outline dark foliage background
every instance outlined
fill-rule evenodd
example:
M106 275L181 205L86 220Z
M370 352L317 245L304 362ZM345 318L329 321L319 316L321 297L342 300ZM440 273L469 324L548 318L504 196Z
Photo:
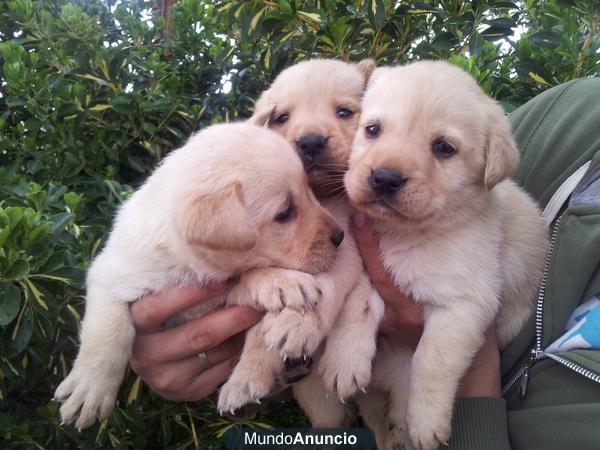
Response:
M422 58L445 58L469 71L509 111L547 88L578 77L599 75L600 70L599 7L597 1L468 1L454 0L422 2L379 0L276 0L215 2L200 0L181 0L175 5L169 36L164 31L164 23L153 0L9 0L0 4L0 447L19 448L111 447L124 448L222 448L221 434L230 426L241 423L259 427L307 424L292 403L274 403L245 419L220 418L208 401L180 405L162 401L147 390L134 374L129 374L121 392L118 409L107 421L80 434L70 427L61 427L52 392L67 372L75 356L79 323L83 308L83 272L104 241L116 207L166 153L180 145L194 130L211 123L247 117L258 94L283 68L298 60L319 56L355 61L371 56L380 64L402 63Z

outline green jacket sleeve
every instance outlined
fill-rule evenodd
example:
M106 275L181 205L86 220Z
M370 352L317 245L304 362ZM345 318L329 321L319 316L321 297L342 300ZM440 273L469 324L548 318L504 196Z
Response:
M463 398L456 401L452 426L452 435L448 447L440 447L440 449L463 450L511 450L508 436L506 402L501 398L486 398Z

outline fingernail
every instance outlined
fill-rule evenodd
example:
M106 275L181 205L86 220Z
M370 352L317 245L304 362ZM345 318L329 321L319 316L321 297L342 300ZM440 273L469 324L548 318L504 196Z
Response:
M353 214L353 219L354 225L358 228L363 228L366 223L366 217L363 213L355 211Z

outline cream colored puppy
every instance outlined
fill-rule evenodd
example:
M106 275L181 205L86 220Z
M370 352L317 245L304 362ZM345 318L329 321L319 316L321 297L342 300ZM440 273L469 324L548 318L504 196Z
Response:
M467 73L444 62L419 62L402 67L376 69L363 99L359 130L355 139L348 172L345 179L347 191L353 205L373 218L375 230L380 234L382 260L399 289L412 297L424 309L425 329L415 353L384 342L378 351L373 386L389 393L390 403L386 418L391 423L381 428L382 416L372 404L377 397L359 399L367 421L379 431L379 445L386 448L398 448L407 444L405 415L412 444L419 449L434 449L449 439L454 400L458 384L484 340L484 332L496 318L499 347L505 347L521 328L532 312L533 300L540 280L547 248L546 227L535 202L510 179L520 159L511 135L510 125L501 108L482 91Z
M229 124L209 127L191 138L186 145L170 154L138 191L120 208L106 246L93 262L87 274L86 312L82 325L80 349L72 371L56 391L55 398L62 402L61 417L67 423L76 420L76 426L81 429L110 414L131 353L134 331L127 304L151 292L160 292L174 285L189 284L202 285L210 281L223 281L242 273L242 281L231 291L184 314L185 318L196 317L231 303L246 304L269 311L278 311L285 307L302 309L313 306L319 296L319 288L309 274L327 270L333 262L343 234L331 215L319 205L309 187L300 161L287 141L271 131L247 124ZM270 269L271 285L254 288L244 281L246 270L276 265L282 269ZM243 355L251 354L256 338L250 331ZM261 376L257 371L249 379Z
M313 354L326 336L327 342L323 350L315 354L316 368L308 377L292 386L295 396L314 426L342 426L349 416L340 399L348 398L358 390L364 390L370 381L372 359L375 352L375 332L383 311L382 303L377 294L372 291L349 227L350 207L344 193L343 177L347 168L351 145L357 128L362 96L374 64L370 59L354 64L324 59L314 59L299 63L283 71L257 101L256 112L249 121L276 131L294 145L303 162L311 186L322 204L330 211L345 230L346 235L331 270L314 276L323 293L317 308L303 315L296 310L286 308L279 314L267 314L261 325L267 345L272 351L257 349L252 359L245 359L245 371L238 371L230 388L225 387L221 392L221 398L228 407L236 408L252 400L252 396L244 392L266 392L267 386L256 387L256 382L247 380L259 367L274 372L283 370L282 358L297 358ZM253 278L252 284L259 285L260 281ZM255 271L255 277L261 276L261 271Z

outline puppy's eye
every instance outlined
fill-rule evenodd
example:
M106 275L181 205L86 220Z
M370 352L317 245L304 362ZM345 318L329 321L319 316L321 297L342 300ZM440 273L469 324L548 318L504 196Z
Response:
M281 113L277 114L274 120L274 123L279 124L283 124L287 122L289 118L289 114L287 113Z
M377 137L381 133L381 129L379 125L377 124L372 124L365 127L365 130L367 137Z
M353 111L350 110L346 108L338 108L336 112L337 117L340 118L345 119L350 117L354 114Z
M288 206L285 210L280 212L275 216L274 220L279 223L283 223L287 222L293 218L295 210L293 203L290 202Z
M457 151L455 148L442 139L437 139L432 145L432 150L435 155L440 158L448 158L454 155Z

